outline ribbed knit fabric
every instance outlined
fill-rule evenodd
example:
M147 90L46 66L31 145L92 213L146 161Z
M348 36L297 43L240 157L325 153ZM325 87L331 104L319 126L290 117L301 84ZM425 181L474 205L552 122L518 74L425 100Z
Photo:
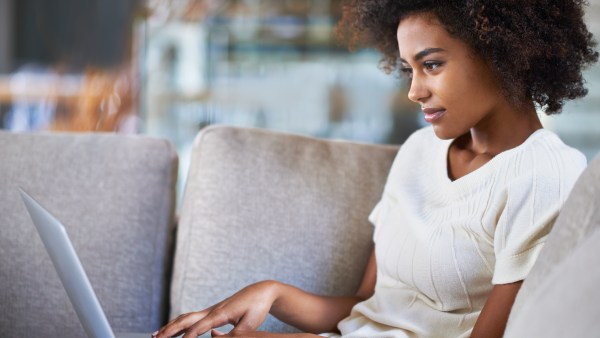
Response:
M351 315L338 325L343 337L468 337L494 284L502 284L523 280L531 269L556 218L575 181L586 165L586 159L580 152L567 146L552 132L542 129L535 132L521 145L497 155L479 169L454 181L447 177L447 153L452 140L439 140L431 127L415 132L401 148L392 167L382 198L369 217L375 228L374 237L378 269L375 293L373 297L355 306Z

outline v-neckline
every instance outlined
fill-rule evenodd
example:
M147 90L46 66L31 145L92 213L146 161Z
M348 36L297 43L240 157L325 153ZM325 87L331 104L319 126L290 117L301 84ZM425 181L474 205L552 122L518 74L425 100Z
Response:
M449 156L450 148L455 139L442 140L440 155L438 159L437 167L442 169L438 173L438 176L442 184L453 186L463 186L472 184L482 179L491 171L499 165L496 164L506 157L518 152L527 144L539 137L539 135L548 132L543 127L533 132L526 140L516 147L506 150L496 155L488 161L478 168L454 180L450 178L449 163Z

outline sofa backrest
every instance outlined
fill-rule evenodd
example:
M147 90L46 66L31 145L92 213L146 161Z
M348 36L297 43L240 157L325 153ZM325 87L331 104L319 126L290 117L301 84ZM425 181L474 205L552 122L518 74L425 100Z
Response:
M111 324L116 331L135 331L150 332L166 321L169 265L172 257L170 245L173 230L175 187L177 168L177 155L172 145L167 141L148 137L107 134L17 134L0 132L0 337L44 336L49 337L86 337L84 332L18 193L17 186L21 186L41 203L63 223L69 235Z
M520 290L510 315L505 337L543 337L548 338L571 337L598 337L600 333L600 293L597 289L600 285L600 197L600 156L596 156L577 181L559 215L539 257Z
M217 126L204 129L195 140L179 221L171 296L171 318L185 312L201 310L229 296L248 284L262 280L275 279L315 293L331 295L354 294L359 284L372 248L372 226L366 218L381 196L388 173L398 147L369 145L338 141L324 140L261 130ZM291 332L291 328L270 317L260 329L279 332Z

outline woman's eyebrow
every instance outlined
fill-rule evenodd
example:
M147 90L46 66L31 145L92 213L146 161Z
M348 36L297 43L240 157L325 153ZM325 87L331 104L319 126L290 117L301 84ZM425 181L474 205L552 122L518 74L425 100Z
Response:
M427 56L433 53L446 51L444 49L440 48L428 48L426 49L425 49L416 54L414 57L415 60L418 61ZM403 62L405 62L407 61L402 58L399 59Z

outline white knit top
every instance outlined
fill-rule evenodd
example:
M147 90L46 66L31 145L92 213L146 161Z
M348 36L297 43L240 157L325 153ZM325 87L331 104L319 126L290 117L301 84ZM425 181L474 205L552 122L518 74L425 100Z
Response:
M391 169L382 198L369 217L375 227L374 236L377 264L377 279L374 296L354 307L351 315L337 325L344 337L468 337L494 284L503 284L522 280L527 276L539 253L559 211L577 178L586 165L586 159L579 151L567 146L552 132L542 129L535 132L521 145L497 155L479 169L454 181L450 180L447 173L447 153L452 140L441 140L436 137L432 128L428 127L414 133L401 148Z

